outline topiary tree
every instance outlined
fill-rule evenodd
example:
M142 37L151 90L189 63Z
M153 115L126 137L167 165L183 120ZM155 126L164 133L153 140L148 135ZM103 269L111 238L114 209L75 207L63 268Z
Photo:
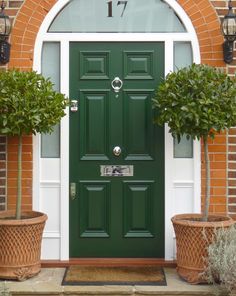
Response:
M16 219L20 219L21 217L22 190L21 186L22 180L22 136L39 133L48 133L52 132L53 128L65 114L64 110L67 106L67 102L64 95L54 91L52 82L41 75L33 71L27 72L21 72L18 70L0 71L0 134L3 134L13 136L18 136L18 166L17 189L16 214Z
M203 208L203 221L207 221L209 212L210 194L210 165L208 147L208 138L214 139L215 135L231 127L236 125L236 79L228 77L225 73L210 66L193 64L189 67L184 68L172 73L168 74L165 80L160 85L153 100L153 105L158 111L154 121L160 125L168 123L172 136L180 140L183 135L186 135L188 139L202 139L204 146L204 155L206 175L205 191L205 202Z

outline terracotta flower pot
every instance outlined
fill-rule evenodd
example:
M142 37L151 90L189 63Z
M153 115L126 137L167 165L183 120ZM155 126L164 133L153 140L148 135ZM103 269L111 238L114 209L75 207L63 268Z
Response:
M28 212L22 213L23 220L15 220L13 212L7 211L0 213L0 251L1 249L0 258L0 279L8 279L23 280L31 277L39 273L41 268L40 258L41 254L41 245L43 230L48 216L39 212Z
M203 258L207 258L207 248L214 238L214 233L217 228L229 227L236 222L231 218L226 216L209 215L209 222L200 221L202 214L184 214L180 215L176 215L171 219L173 224L176 236L177 256L177 271L181 278L185 280L190 283L196 284L201 283L205 283L206 281L203 274L205 269L206 264L206 260Z

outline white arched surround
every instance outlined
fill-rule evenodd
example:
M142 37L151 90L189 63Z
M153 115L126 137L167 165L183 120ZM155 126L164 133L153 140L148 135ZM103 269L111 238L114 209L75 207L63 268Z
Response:
M69 113L67 109L67 115L61 120L61 158L57 159L50 159L42 160L40 157L40 135L34 136L33 183L33 208L36 210L47 212L49 219L43 236L42 259L69 260ZM54 18L58 13L70 0L59 0L50 11L44 20L38 33L35 45L33 69L41 73L41 59L42 45L44 41L55 41L60 42L60 88L62 93L69 95L69 41L88 41L92 42L101 41L107 41L111 42L126 41L132 42L139 41L161 41L165 42L165 75L173 70L173 45L175 41L189 41L192 43L193 57L193 62L200 63L200 51L196 33L190 20L180 5L174 0L165 0L174 10L188 31L184 33L85 33L46 33L49 27ZM175 246L173 229L171 222L171 218L174 214L184 212L200 212L200 144L196 140L194 143L194 154L193 159L183 159L173 158L173 140L166 125L165 130L165 260L173 260L175 255ZM50 189L57 193L57 198L51 200L47 194L50 195ZM187 202L185 197L191 195ZM46 178L43 171L47 171ZM51 174L49 170L53 170Z

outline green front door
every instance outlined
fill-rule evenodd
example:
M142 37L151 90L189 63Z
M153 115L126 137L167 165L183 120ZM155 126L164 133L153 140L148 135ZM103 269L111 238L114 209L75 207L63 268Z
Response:
M70 184L72 192L70 199L70 257L164 257L164 129L153 125L152 96L157 85L164 76L164 46L163 42L151 43L110 43L106 42L98 43L86 43L70 42L70 98L78 100L78 111L71 111L70 116ZM76 192L73 197L75 186Z

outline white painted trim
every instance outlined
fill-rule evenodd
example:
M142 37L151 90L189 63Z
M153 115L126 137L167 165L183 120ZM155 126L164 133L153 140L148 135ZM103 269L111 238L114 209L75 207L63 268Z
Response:
M60 233L55 231L44 231L43 237L46 238L50 238L48 239L53 238L60 238Z
M193 181L174 181L173 184L174 188L192 188L194 183Z
M66 115L61 121L61 182L61 195L60 218L61 216L60 223L61 236L60 247L60 260L69 260L69 107L66 111ZM61 92L68 96L69 96L69 42L62 40L61 45L61 80L60 82Z
M45 18L37 35L34 52L33 69L41 73L41 54L43 41L57 41L61 43L61 92L68 95L69 91L69 41L87 42L85 41L98 42L104 41L115 42L125 41L134 42L139 41L143 42L160 41L165 42L165 75L173 70L173 41L189 41L192 43L193 55L193 61L200 64L200 50L196 33L194 28L190 20L185 12L176 0L165 0L175 11L184 24L187 29L188 33L114 33L116 34L108 33L46 33L49 27L54 18L58 13L70 0L58 0ZM61 180L60 195L60 236L60 260L65 260L69 259L69 113L67 109L67 116L62 119L61 124L61 172L60 176ZM173 158L173 142L172 137L168 131L167 125L165 128L165 260L173 260L173 254L174 245L173 236L173 230L170 219L173 214L173 203L172 199L174 187L172 164ZM39 136L35 136L33 141L34 149L33 178L33 205L34 209L40 209L39 198L39 180L40 162L39 160L40 154ZM200 208L200 146L198 142L194 142L194 211L198 212ZM179 182L175 181L175 186ZM45 235L49 236L49 232ZM43 183L47 182L44 179Z
M43 188L58 188L60 186L61 182L59 181L52 181L48 180L46 181L42 180L44 181L40 181L40 187Z
M195 139L193 148L194 150L194 191L193 189L194 195L194 200L193 198L194 204L193 202L194 208L194 213L200 213L201 211L201 146L200 141L196 140Z
M165 43L165 76L170 72L174 71L173 70L174 58L174 40L168 39L164 41Z
M172 166L173 160L173 140L172 136L169 132L169 128L167 124L165 124L165 259L168 260L173 260L173 249L174 245L173 240L173 229L172 224L170 219L174 215L173 202L174 189L173 188L173 170Z
M155 42L168 40L179 41L191 41L192 39L188 33L175 33L173 36L173 33L98 33L59 33L47 33L44 38L44 41L61 41L59 40L68 41L94 42L106 41L109 42L118 42L122 41L127 42L139 42L144 41L144 34L145 36L145 42L151 42L155 41Z
M173 196L173 173L172 166L173 156L172 158L173 152L173 143L172 136L169 132L168 124L165 124L165 257L168 261L173 259L173 231L172 224L170 219L173 215L174 211L173 206L173 202L171 197ZM173 40L169 39L165 43L165 77L168 73L173 71L174 57L174 44Z
M40 175L39 176L40 168L40 164L39 160L40 154L40 138L37 134L36 136L33 136L33 186L32 190L33 198L32 202L33 204L33 209L36 210L40 210L40 206L39 204L40 200L39 195L40 197L40 189L39 185Z

